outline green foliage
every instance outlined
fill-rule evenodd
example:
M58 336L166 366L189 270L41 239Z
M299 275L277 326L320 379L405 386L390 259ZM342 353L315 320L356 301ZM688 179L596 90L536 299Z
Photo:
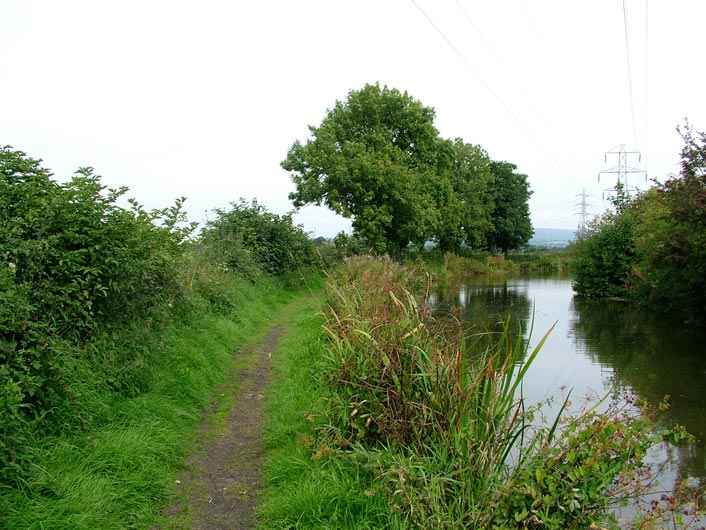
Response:
M182 200L166 210L147 213L134 200L130 211L115 203L126 192L125 188L107 191L90 168L83 168L66 184L57 184L39 162L8 146L0 149L0 280L0 315L0 398L7 419L0 428L0 479L16 475L22 466L28 438L33 429L45 430L59 424L75 425L85 423L81 411L77 409L74 392L67 383L77 356L89 356L98 368L102 362L90 348L75 348L73 344L90 343L100 329L103 334L139 320L159 320L171 305L178 304L184 295L176 274L184 240L193 228L183 225ZM111 379L110 370L105 375L107 385Z
M485 244L506 250L517 248L528 241L532 233L527 202L530 195L526 176L514 173L515 165L492 162L480 146L465 143L459 138L454 142L441 138L433 123L434 111L404 93L376 84L349 93L346 102L337 102L318 127L310 126L312 138L303 143L295 141L281 167L290 172L297 190L289 195L297 208L310 203L324 204L335 212L353 220L354 233L363 240L368 251L378 255L385 252L395 255L410 245L420 249L427 241L435 241L442 252L458 252L464 245L476 249Z
M670 178L664 183L631 198L621 189L614 202L615 213L607 213L594 223L575 245L577 259L575 289L577 293L588 296L615 296L626 297L642 302L659 311L673 315L690 324L698 326L703 324L706 307L706 134L692 132L687 123L686 129L680 131L685 143L682 153L681 174Z
M201 242L211 262L220 264L227 269L252 279L262 274L281 275L314 264L314 245L300 226L293 225L291 214L280 216L269 212L254 199L249 205L243 198L239 202L231 202L231 209L227 211L222 209L215 210L217 217L208 223L201 235Z
M676 316L695 325L703 325L706 312L706 132L694 133L688 125L680 131L685 143L681 153L681 174L670 178L663 184L638 199L640 215L637 231L637 250L640 260L635 272L635 297Z
M575 278L573 284L574 290L580 295L592 297L623 297L627 294L629 275L635 262L634 240L635 224L634 217L628 214L620 215L607 213L599 219L591 224L589 230L579 237L574 247L577 258L575 264Z
M326 395L319 437L306 437L312 456L344 474L356 472L357 490L370 497L373 514L386 505L391 528L587 528L594 523L607 523L609 502L621 496L630 483L615 480L639 469L647 448L654 443L644 421L629 401L599 414L594 407L568 415L569 401L563 403L553 422L539 421L541 409L527 406L521 396L522 379L547 337L532 351L505 326L492 345L474 351L472 345L479 344L453 324L433 319L423 297L425 283L423 271L403 268L386 259L361 258L349 260L328 279L327 292L326 336L321 344L323 361L316 368ZM332 480L336 483L344 480L338 475Z
M494 197L492 192L495 178L490 168L491 160L481 146L464 143L462 139L457 138L454 143L455 158L449 176L452 191L443 201L441 211L442 220L437 230L437 245L442 252L459 252L463 245L472 248L482 248L485 242L486 234L490 232L492 225L491 215L494 208Z
M507 162L500 162L492 161L489 167L494 179L492 190L492 209L491 218L492 226L486 234L487 245L491 252L498 248L505 254L510 250L519 248L528 243L533 234L533 230L529 214L528 200L532 193L526 175L515 172L517 166Z
M147 211L131 198L125 202L126 187L107 191L91 168L81 168L69 182L57 183L39 161L9 147L0 147L0 404L3 414L0 424L0 528L109 528L144 527L155 522L188 437L197 424L211 388L228 374L233 350L269 326L269 319L292 295L284 285L296 275L296 286L319 281L306 266L313 264L314 246L288 216L273 216L257 205L240 204L211 225L212 230L220 229L237 244L226 255L237 265L250 258L252 267L239 274L224 270L224 261L211 261L220 242L215 239L190 240L195 226L184 218L183 197L165 209ZM317 254L333 263L337 254L322 247Z
M174 301L180 295L178 286L173 282L175 260L180 255L180 245L189 232L181 228L172 230L181 218L181 201L172 209L148 213L132 200L132 210L123 209L115 203L127 190L123 188L106 192L91 168L82 168L70 182L60 185L50 179L50 174L39 166L39 161L27 159L23 153L4 148L1 159L3 178L0 184L0 253L7 264L12 263L15 283L28 286L28 301L36 318L62 336L83 337L98 325L136 317L146 317L154 308ZM154 224L161 220L167 225L163 229Z
M556 441L545 428L535 435L533 443L537 444L537 457L529 461L506 486L504 506L494 517L492 528L513 528L512 520L523 528L589 528L605 513L612 497L618 497L625 482L615 478L627 477L626 471L638 470L648 448L655 442L644 432L649 423L636 419L628 409L619 409L615 406L600 414L590 409L562 426Z
M441 140L433 124L434 112L432 108L425 107L405 93L375 84L349 93L346 102L337 102L318 127L309 126L313 138L305 143L295 142L282 164L283 168L291 172L297 190L289 196L297 207L311 203L324 204L345 217L353 217L353 228L374 252L397 251L412 242L420 246L431 237L438 220L437 197L443 181L440 177L453 156L449 143Z

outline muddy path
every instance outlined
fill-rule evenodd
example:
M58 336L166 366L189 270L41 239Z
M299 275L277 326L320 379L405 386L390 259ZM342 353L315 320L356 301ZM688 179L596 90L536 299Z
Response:
M197 443L198 451L187 458L187 466L179 475L177 483L185 498L182 502L169 508L166 515L171 519L166 528L190 528L196 530L215 530L252 529L255 524L255 510L262 481L262 464L265 452L263 444L264 413L263 398L270 379L269 360L285 331L282 326L274 326L260 342L235 353L245 362L245 367L232 374L228 383L214 392L216 397L211 414L217 413L218 408L231 403L231 408L225 412L225 418L214 428L207 415L199 429Z

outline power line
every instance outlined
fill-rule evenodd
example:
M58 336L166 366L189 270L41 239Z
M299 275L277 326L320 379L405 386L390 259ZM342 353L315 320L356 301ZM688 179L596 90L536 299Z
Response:
M626 0L623 0L624 29L626 50L627 62L628 78L630 101L633 136L633 144L637 145L635 121L632 81L629 46L629 42L628 21Z
M492 46L472 20L470 16L462 5L461 6L460 0L456 0L456 4L463 13L466 19L475 31L498 62L502 62L500 58Z
M495 98L502 107L554 163L559 168L577 184L583 186L554 156L534 135L529 129L514 113L508 106L477 71L466 58L434 22L415 0L410 0L413 4L436 31L463 62L466 66Z
M522 3L522 0L516 0L519 5L524 17L527 24L534 36L536 40L538 40L538 36L530 19Z

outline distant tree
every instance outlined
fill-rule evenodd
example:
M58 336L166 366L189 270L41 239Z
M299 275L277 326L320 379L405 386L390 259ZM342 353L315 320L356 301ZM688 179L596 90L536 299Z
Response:
M345 102L337 101L318 127L309 126L312 137L303 144L296 140L281 165L290 173L296 189L290 196L296 208L308 204L323 204L342 216L353 219L352 226L355 234L362 238L372 252L397 251L412 243L419 246L432 237L440 222L439 203L448 192L444 172L449 170L452 154L448 141L442 140L433 124L434 110L421 104L405 93L375 84L350 92Z
M500 249L506 254L510 250L519 248L530 240L533 234L533 229L529 213L529 199L532 193L526 175L515 172L517 166L507 162L492 161L489 166L494 179L490 193L493 207L491 217L492 226L486 234L486 243L491 252Z

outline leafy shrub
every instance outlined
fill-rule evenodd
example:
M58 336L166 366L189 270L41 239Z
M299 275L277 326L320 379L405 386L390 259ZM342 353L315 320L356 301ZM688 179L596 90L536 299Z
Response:
M635 237L636 219L630 207L630 198L620 191L615 203L617 212L608 212L592 223L588 231L580 236L574 246L574 250L576 257L573 287L576 293L588 297L623 297L627 295L631 271L636 262L635 251Z
M73 422L84 422L68 383L73 374L66 373L80 356L117 388L124 386L112 376L121 370L111 370L105 359L85 347L77 348L69 344L88 344L100 334L110 336L110 330L139 321L144 325L165 315L171 305L180 301L183 294L176 272L181 258L183 243L194 227L183 223L182 198L174 207L148 213L132 200L130 211L115 204L128 189L107 190L90 168L82 168L69 183L59 184L51 179L51 173L41 166L41 162L7 146L0 148L0 350L0 398L6 419L0 428L0 475L9 476L21 463L26 441L32 428L47 429L66 420L65 410L73 410ZM130 358L121 358L114 367L134 365Z
M269 212L254 199L249 205L243 198L239 202L231 203L231 210L216 209L217 218L208 223L201 236L202 243L211 260L231 270L253 279L261 274L281 275L313 264L315 253L313 244L301 227L293 225L291 215L280 216Z
M670 313L695 326L703 325L706 321L706 237L706 133L693 133L687 124L686 130L680 130L685 143L681 153L681 172L636 199L636 206L640 212L636 244L639 261L634 280L634 297L665 313Z

